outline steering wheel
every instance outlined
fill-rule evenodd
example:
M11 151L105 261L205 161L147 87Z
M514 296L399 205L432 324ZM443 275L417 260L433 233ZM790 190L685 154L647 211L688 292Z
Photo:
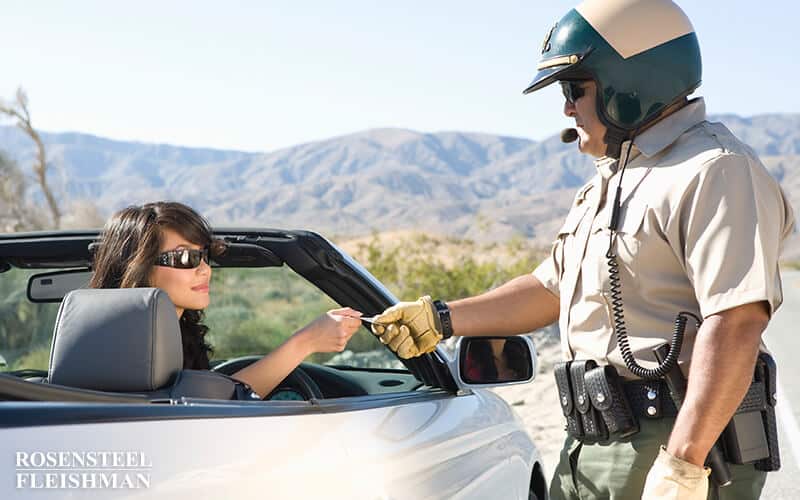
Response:
M323 399L324 395L318 385L307 373L303 368L299 365L282 381L277 386L270 394L264 396L262 400L268 400L271 395L279 389L289 388L298 392L303 396L305 400L316 399ZM210 370L226 375L231 376L240 370L261 359L261 356L243 356L245 357L233 358L215 366Z
M301 393L305 400L316 399L323 399L324 395L318 385L307 373L301 366L297 366L272 392L262 399L268 400L272 394L284 388L288 387Z

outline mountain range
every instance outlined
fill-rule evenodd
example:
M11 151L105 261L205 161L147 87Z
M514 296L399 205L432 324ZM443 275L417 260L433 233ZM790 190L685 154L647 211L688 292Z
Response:
M361 235L376 231L410 229L487 241L517 235L543 243L551 240L571 202L574 191L595 173L591 160L577 151L575 144L563 144L557 135L541 141L486 134L459 132L422 133L403 129L375 129L264 153L257 153L119 141L78 133L42 133L51 167L53 185L61 200L90 199L105 215L128 204L168 198L188 203L219 225L308 228L339 237ZM800 202L800 114L765 114L748 118L726 115L710 117L711 121L723 121L732 132L755 149L773 176L778 179L795 206ZM33 143L13 126L0 127L0 147L23 168L31 164L34 152Z

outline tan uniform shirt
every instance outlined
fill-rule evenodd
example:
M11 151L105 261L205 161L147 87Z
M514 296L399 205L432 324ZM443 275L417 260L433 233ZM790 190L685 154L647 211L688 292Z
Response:
M626 325L634 358L646 369L657 366L651 349L670 340L676 315L683 310L705 317L737 306L765 300L774 312L782 302L778 260L783 240L791 233L794 222L793 212L780 187L750 149L722 125L705 121L704 100L696 99L635 138L622 179L620 221L615 246L619 264ZM607 255L610 238L610 214L619 178L618 166L624 163L629 143L624 143L620 162L606 157L595 162L599 173L578 192L549 256L532 274L560 299L560 326L563 352L567 359L590 359L614 365L625 377L634 377L625 367L614 335ZM685 371L693 349L696 329L690 320L680 358Z

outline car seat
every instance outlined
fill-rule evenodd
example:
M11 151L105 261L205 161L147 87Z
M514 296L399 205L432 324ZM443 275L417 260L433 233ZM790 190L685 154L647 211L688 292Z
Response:
M122 289L79 289L68 293L63 300L57 316L50 356L48 383L98 391L142 394L152 399L175 399L186 398L256 400L261 398L247 386L227 376L205 370L184 370L181 334L175 308L165 291L155 288L126 288Z

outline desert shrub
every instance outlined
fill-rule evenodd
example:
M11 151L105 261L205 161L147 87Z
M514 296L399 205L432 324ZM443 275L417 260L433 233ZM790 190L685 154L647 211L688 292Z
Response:
M362 244L358 251L364 264L373 275L403 300L415 299L421 295L428 295L452 300L482 293L520 275L531 272L543 257L543 250L529 245L521 239L512 239L500 252L495 245L480 248L473 242L450 239L446 241L449 247L456 249L450 254L443 254L440 243L432 239L415 238L390 245L383 244L376 235L368 244Z

